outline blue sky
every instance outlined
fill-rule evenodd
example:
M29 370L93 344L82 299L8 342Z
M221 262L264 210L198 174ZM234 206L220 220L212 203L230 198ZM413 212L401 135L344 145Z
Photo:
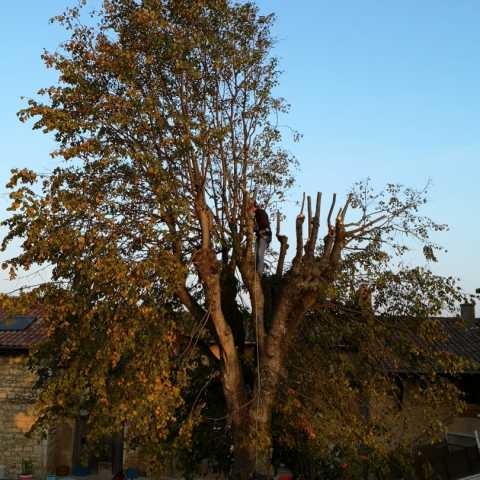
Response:
M291 199L303 190L345 193L354 182L368 176L380 187L387 182L397 182L421 188L431 178L433 185L425 213L451 226L451 230L437 238L449 251L433 269L439 273L461 277L462 286L469 292L480 286L478 238L480 234L478 183L480 176L480 28L480 4L475 0L405 0L401 2L365 0L297 0L260 0L259 4L263 12L273 11L278 15L274 33L278 40L276 48L284 73L279 91L292 104L292 112L284 122L304 134L300 144L285 143L301 162L297 188ZM65 35L59 28L48 24L49 17L62 11L68 0L19 0L3 4L0 22L0 100L1 104L0 127L2 147L0 175L0 217L5 218L7 201L4 187L11 167L26 166L47 171L53 164L48 155L53 146L49 138L18 122L15 114L22 105L20 97L33 95L36 90L55 81L54 74L45 70L40 57L43 48L54 49ZM14 286L2 281L0 289L7 290Z

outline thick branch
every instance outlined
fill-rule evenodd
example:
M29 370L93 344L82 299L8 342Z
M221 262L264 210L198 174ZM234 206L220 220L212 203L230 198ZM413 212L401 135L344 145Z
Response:
M176 294L181 303L185 306L192 317L198 322L199 322L204 318L206 313L204 309L197 303L188 290L185 285L179 285L176 290Z
M332 226L331 221L331 217L335 206L336 200L336 193L333 193L333 196L331 206L328 214L327 223L328 227L330 227Z
M250 297L252 308L252 316L257 334L257 340L260 351L263 351L264 340L265 336L264 315L264 295L262 285L261 278L255 270L252 263L247 260L249 259L243 259L238 265L241 275Z
M301 260L302 256L303 248L303 225L305 218L303 215L299 215L296 219L296 254L293 261L294 264Z
M244 219L245 223L245 237L246 237L243 257L253 264L254 260L253 256L254 230L254 224L253 215L250 214L251 208L253 204L253 200L246 195L244 201L242 208L242 215Z
M387 215L383 215L373 220L358 228L346 232L346 237L355 237L367 233L371 227L373 227L379 223L387 219Z
M220 278L220 264L212 247L210 218L203 192L197 192L195 204L195 209L202 231L202 247L193 255L193 261L203 285L211 317L222 351L222 381L229 412L232 416L232 421L237 427L241 425L243 416L241 411L246 402L246 394L241 366L236 347L232 330L225 318L222 308Z
M262 373L255 386L254 396L261 395L261 403L259 409L252 403L251 414L259 423L269 423L271 419L271 413L277 394L279 383L285 368L285 359L287 355L291 339L295 337L299 322L314 299L316 295L309 294L305 295L299 291L297 283L293 280L285 286L285 290L276 309L270 332L265 345L265 355L261 357Z
M349 194L346 201L344 206L341 212L341 216L340 221L344 224L346 213L348 209L349 205L351 201L352 196L353 195Z
M301 208L300 213L300 215L303 215L304 210L305 200L306 195L304 191L303 195Z
M303 244L303 225L305 218L303 211L304 211L305 197L305 193L303 193L303 197L301 209L296 219L296 254L292 262L295 264L302 258Z
M307 256L313 256L315 248L316 242L317 242L320 223L321 198L321 194L319 191L317 194L315 212L314 216L311 223L312 223L311 232L307 244L306 248L306 252Z
M312 230L312 212L311 197L309 196L307 196L307 201L308 221L308 239L310 239Z
M238 266L244 283L249 293L252 307L252 316L257 334L257 340L260 351L263 351L263 347L265 334L264 317L264 296L261 278L256 271L255 267L255 263L253 243L254 234L253 229L254 225L253 216L250 212L253 201L248 194L245 194L243 210L246 228L245 234L246 238L245 245L242 249L242 253L238 262Z
M334 193L333 196L327 219L328 232L326 237L324 239L324 246L323 257L324 261L329 259L330 255L331 255L335 240L335 233L336 229L331 223L331 219L333 211L335 206L336 200L336 193Z
M187 280L187 273L186 269L178 280L175 292L179 300L197 322L201 322L204 317L205 319L206 312L193 297L186 286ZM173 245L172 254L180 264L178 265L182 265L182 244L177 234L177 231L173 215L170 212L165 215L170 234L174 240Z
M280 249L279 256L277 264L276 275L279 279L283 276L284 263L287 251L289 247L288 242L288 237L284 235L281 235L280 230L281 223L280 218L280 213L277 213L277 218L276 237L280 244Z
M345 229L342 222L337 221L335 229L335 239L330 257L330 267L332 271L336 273L341 258L341 254L345 245L346 239L345 233Z
M228 406L228 410L232 416L232 422L236 425L241 425L243 419L242 410L246 403L246 393L244 383L243 375L237 350L235 344L233 333L224 316L221 305L221 290L219 274L220 266L212 250L202 249L194 255L194 262L204 287L206 298L221 350L222 366L222 380L225 396Z

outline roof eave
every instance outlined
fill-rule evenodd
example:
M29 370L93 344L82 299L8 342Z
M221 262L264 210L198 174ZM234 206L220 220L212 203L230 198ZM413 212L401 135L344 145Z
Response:
M0 354L24 353L28 354L30 350L30 347L22 346L16 346L0 345Z

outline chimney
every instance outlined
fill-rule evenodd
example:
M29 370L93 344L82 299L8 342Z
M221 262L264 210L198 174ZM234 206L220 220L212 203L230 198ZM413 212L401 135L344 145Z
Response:
M461 316L462 320L466 323L468 327L473 327L475 324L475 302L470 302L472 303L466 302L460 305L461 309Z

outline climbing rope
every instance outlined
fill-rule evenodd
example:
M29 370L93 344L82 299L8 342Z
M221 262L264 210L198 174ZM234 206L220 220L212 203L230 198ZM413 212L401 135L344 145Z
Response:
M257 256L258 242L256 242L255 248L254 271L254 298L255 318L256 340L257 373L257 383L258 381L257 396L256 412L255 423L255 472L257 468L258 458L258 417L260 406L261 380L260 360L259 343L258 317L257 300Z

